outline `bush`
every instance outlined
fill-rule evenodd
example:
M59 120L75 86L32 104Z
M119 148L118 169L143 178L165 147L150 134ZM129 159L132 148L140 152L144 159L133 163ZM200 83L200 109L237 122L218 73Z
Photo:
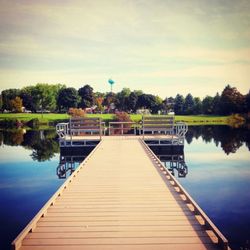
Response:
M116 112L115 115L115 120L118 121L131 122L131 120L129 114L125 112Z
M84 109L83 111L80 107L80 109L75 108L71 108L68 110L68 114L72 117L84 117L85 115Z
M130 122L132 121L129 115L125 112L116 112L115 115L115 121L122 122ZM131 124L124 124L123 127L124 128L123 133L127 133L131 128ZM114 134L120 134L121 132L122 131L118 129L114 129Z

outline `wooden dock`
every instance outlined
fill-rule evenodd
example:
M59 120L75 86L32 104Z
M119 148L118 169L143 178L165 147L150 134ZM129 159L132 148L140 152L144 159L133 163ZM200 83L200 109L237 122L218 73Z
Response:
M63 250L98 249L102 250L111 249L141 249L145 250L170 249L228 249L227 240L186 192L161 164L156 157L139 137L103 137L101 142L97 146L79 167L66 181L63 185L12 243L13 249L28 250Z

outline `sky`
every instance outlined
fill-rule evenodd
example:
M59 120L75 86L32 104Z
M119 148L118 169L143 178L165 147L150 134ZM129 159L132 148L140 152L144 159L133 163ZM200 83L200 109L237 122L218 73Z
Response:
M61 83L69 87L79 88L87 84L91 85L95 91L106 92L111 90L107 79L112 78L115 82L113 89L116 93L125 87L157 95L163 98L176 95L178 92L184 96L191 92L193 96L205 97L207 95L215 95L217 90L220 94L227 84L236 87L241 93L246 94L250 88L250 0L137 0L12 0L0 0L0 91L10 88L20 88L38 83Z

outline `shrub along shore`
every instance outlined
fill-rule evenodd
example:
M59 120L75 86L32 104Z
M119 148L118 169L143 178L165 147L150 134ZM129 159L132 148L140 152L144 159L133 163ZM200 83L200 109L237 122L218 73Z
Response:
M42 125L54 126L56 123L63 122L69 120L70 115L66 114L61 114L53 113L45 114L31 113L33 114L25 113L10 113L6 114L0 114L0 126L3 128L13 128L17 126L23 125L31 127L39 127ZM223 116L201 115L175 115L175 122L181 122L179 121L185 122L189 125L230 125L235 118L232 116ZM86 117L99 117L107 124L115 119L115 114L87 114ZM130 119L135 122L139 122L142 118L142 115L138 114L130 114Z

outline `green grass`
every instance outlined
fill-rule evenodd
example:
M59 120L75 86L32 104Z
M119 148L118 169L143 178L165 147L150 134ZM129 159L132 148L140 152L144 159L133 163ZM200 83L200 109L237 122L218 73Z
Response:
M5 114L0 114L0 120L7 119L16 119L24 121L28 121L37 118L41 123L45 122L49 122L59 120L69 119L69 115L65 114L59 114L53 113L45 114L31 113L33 114L25 113L3 113Z
M200 125L204 124L208 125L212 124L216 125L217 124L228 124L228 116L217 116L199 115L195 116L195 115L188 116L184 116L176 115L175 117L175 121L178 122L185 122L191 125ZM88 115L88 117L101 117L104 121L111 120L113 119L114 115L112 114L90 114L92 115ZM131 114L130 116L132 121L137 122L138 122L142 119L142 115L138 114Z
M54 113L46 114L33 114L19 113L15 114L13 113L10 113L6 114L0 114L0 120L7 119L18 119L22 121L28 121L32 119L37 118L39 119L40 123L43 123L63 120L68 119L69 119L69 115L65 114L58 114ZM202 124L206 125L215 124L213 125L220 124L228 124L228 116L210 116L206 115L188 116L182 116L176 115L175 118L176 121L182 121L187 123L191 125L202 125ZM89 114L86 116L91 117L101 117L103 121L108 122L113 120L114 118L114 114ZM132 120L133 121L138 122L142 119L142 115L135 114L131 114L130 116Z
M189 116L175 116L175 119L177 122L180 121L188 123L190 125L224 125L228 124L228 116L224 116L202 115L193 115Z

